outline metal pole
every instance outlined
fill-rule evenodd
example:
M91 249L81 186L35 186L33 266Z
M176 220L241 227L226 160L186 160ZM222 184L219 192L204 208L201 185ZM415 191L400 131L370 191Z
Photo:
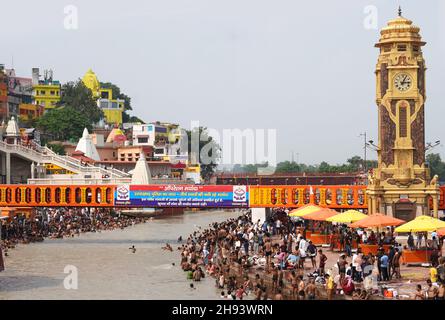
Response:
M367 140L367 136L365 131L364 134L364 170L366 175L367 171L367 150L366 152L367 146L366 147Z

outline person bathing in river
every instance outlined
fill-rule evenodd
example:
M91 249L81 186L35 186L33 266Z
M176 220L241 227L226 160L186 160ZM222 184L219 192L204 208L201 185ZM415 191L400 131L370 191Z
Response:
M163 247L162 248L163 250L167 250L172 252L173 250L173 249L169 243L165 243L167 244Z

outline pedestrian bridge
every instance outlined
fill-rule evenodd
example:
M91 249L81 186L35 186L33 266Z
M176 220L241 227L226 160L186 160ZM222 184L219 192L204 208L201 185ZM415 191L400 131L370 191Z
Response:
M254 186L202 185L0 185L0 207L119 207L123 208L140 207L148 207L169 208L173 207L194 208L270 208L277 207L296 208L308 204L314 204L335 209L366 209L368 205L365 185L356 186L330 186L322 185L314 186L300 185ZM440 198L439 209L445 209L445 185L440 190Z

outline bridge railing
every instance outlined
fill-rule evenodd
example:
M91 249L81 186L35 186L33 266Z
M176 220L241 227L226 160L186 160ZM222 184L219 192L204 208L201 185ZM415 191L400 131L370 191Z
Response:
M58 207L73 206L110 207L114 206L114 194L115 186L111 185L86 185L68 186L60 185L56 186L40 185L0 185L0 206L11 207Z
M60 184L54 185L48 184L6 185L0 185L0 207L54 207L73 206L108 207L115 206L114 195L118 184L93 183L95 179L91 179L91 184ZM366 186L324 186L290 186L276 185L274 186L248 186L248 193L249 207L276 207L297 208L309 204L313 204L334 209L368 209L368 201L366 193ZM439 209L445 209L445 186L441 186L440 191ZM128 184L130 180L126 179L124 184ZM169 184L177 184L174 180ZM117 178L116 182L124 181ZM158 184L155 179L153 184Z
M297 208L308 204L312 204L335 209L367 209L368 203L366 192L366 186L362 185L352 186L340 186L336 185L326 186L294 186L273 185L269 186L249 186L250 207L276 207Z

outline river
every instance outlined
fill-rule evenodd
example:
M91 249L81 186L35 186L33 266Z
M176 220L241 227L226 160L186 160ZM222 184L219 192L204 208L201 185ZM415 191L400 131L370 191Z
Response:
M9 256L5 258L5 271L0 273L0 299L182 299L219 299L219 293L215 287L213 278L206 278L199 282L194 282L196 289L191 289L185 273L181 269L177 240L180 235L184 238L200 226L204 228L212 222L221 221L238 216L240 212L202 211L200 212L189 212L179 216L171 216L152 220L121 230L106 231L99 233L85 233L74 238L60 239L47 239L43 242L21 245L9 251ZM63 273L66 265L76 267L78 276L77 289L65 289L64 282L65 276L73 277L74 273ZM160 249L167 242L173 245L174 251L170 252ZM133 254L129 249L134 244L137 252Z

